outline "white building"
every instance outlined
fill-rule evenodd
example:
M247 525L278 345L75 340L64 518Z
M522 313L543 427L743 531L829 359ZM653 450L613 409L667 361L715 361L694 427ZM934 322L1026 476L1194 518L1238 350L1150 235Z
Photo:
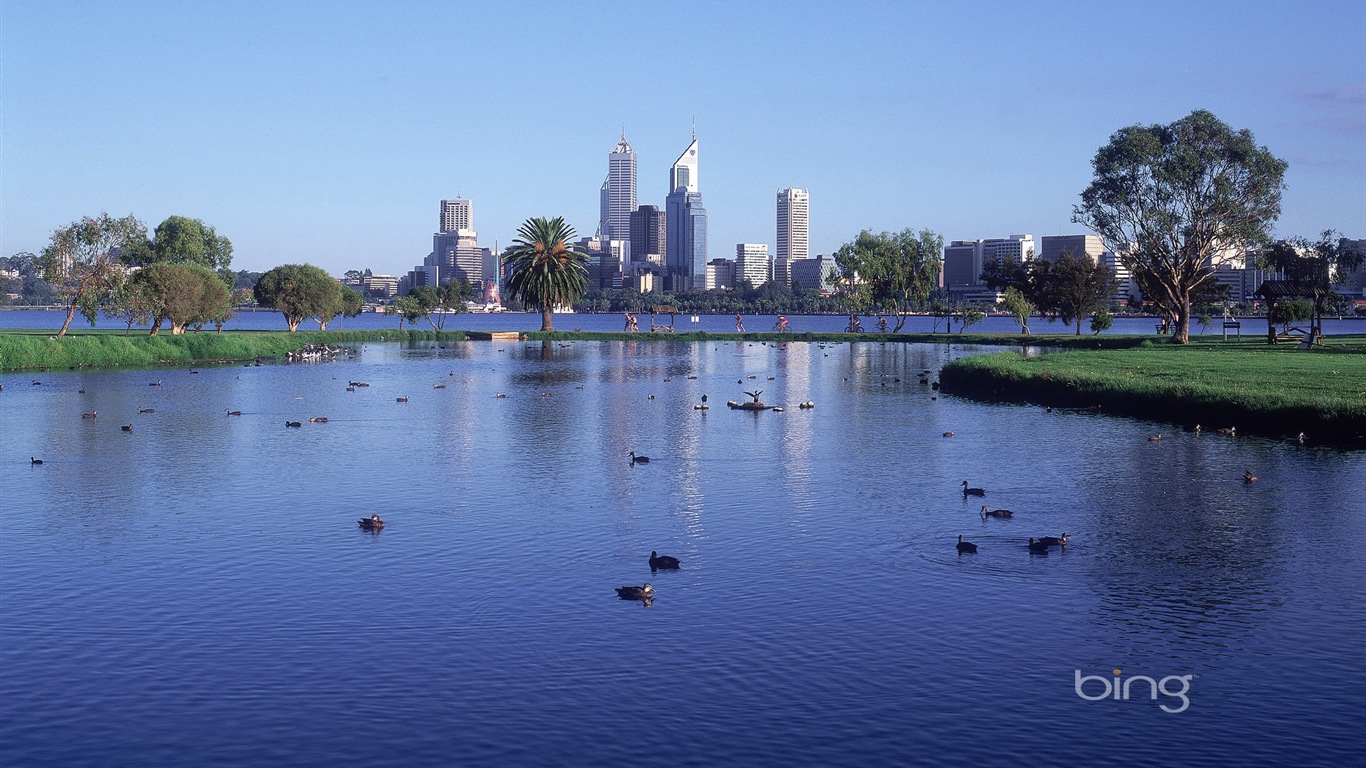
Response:
M461 198L445 199L440 201L440 220L438 232L455 232L459 230L473 230L472 209L472 204L470 200Z
M736 286L735 276L736 272L736 263L732 260L720 258L710 260L706 265L705 282L704 290L733 290Z
M795 260L790 263L791 269L791 285L806 290L816 290L823 294L830 294L834 288L834 281L832 277L836 270L836 266L833 258L828 256L819 256L812 258Z
M609 154L609 168L605 192L607 206L602 235L607 240L630 241L630 215L636 208L637 173L635 153L623 133L622 137L615 145Z
M735 280L737 286L748 280L755 289L771 279L771 266L767 244L741 243L736 245Z
M809 207L809 190L800 188L784 188L777 191L777 239L775 259L780 260L803 259L809 257L809 229L808 225Z
M1063 253L1071 253L1077 257L1084 257L1094 264L1105 251L1104 243L1098 235L1080 235L1052 236L1043 236L1040 241L1040 249L1037 258L1055 263Z

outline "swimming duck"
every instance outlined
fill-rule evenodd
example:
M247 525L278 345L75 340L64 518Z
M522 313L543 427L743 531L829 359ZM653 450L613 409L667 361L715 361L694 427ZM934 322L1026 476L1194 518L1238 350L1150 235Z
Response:
M302 423L298 421L286 421L285 423L286 427L298 428L302 426Z
M1047 553L1049 546L1042 541L1037 541L1033 538L1029 538L1028 546L1030 553Z
M984 520L988 517L1001 518L1010 518L1014 515L1012 511L1003 509L990 510L986 504L981 507L981 515Z
M225 408L225 414L232 416L241 416L242 412L239 410L232 410L229 408ZM140 408L139 412L143 412Z
M633 451L629 453L631 464L643 463L649 463L651 459L647 456L638 456Z
M120 425L121 431L128 432L133 431L133 424Z
M42 465L44 461L31 456L31 465Z
M138 414L152 413L156 410L152 408L144 408L138 407Z
M434 384L432 389L445 389L447 385L441 384Z
M497 398L506 398L506 394L502 393L498 393L494 396Z
M654 591L651 584L647 583L642 586L626 586L614 588L620 598L624 600L647 600L654 597Z
M149 383L149 386L154 386L158 387L162 386L162 379L161 381L160 379L155 382L153 382Z
M97 411L88 413L82 413L82 419L97 419Z
M1149 435L1147 439L1150 441L1161 441L1162 437L1161 433L1156 433L1158 434Z
M1256 482L1258 478L1250 470L1246 470L1243 474L1243 479L1246 484L1250 484Z
M1065 532L1059 537L1046 536L1039 539L1039 542L1043 543L1046 546L1059 546L1066 547L1070 536Z
M327 423L329 419L326 417L311 417L309 420L310 423Z
M948 437L952 437L956 434L952 431L948 431L943 433L943 437L948 438Z
M659 569L677 569L681 566L677 558L669 556L658 556L656 551L652 551L649 560L649 564L652 571Z
M962 482L962 493L966 496L970 495L973 496L985 496L985 490L981 488L973 488L968 486L968 482L966 480Z
M977 545L973 543L964 541L964 537L961 533L958 537L958 541L956 546L958 554L977 554Z
M1236 427L1230 427L1226 428L1216 428L1216 433L1233 437L1236 437Z
M384 528L385 524L378 514L372 514L371 518L363 518L358 520L359 527L366 530L376 530Z
M401 403L409 403L409 395L404 396L396 398L396 402Z

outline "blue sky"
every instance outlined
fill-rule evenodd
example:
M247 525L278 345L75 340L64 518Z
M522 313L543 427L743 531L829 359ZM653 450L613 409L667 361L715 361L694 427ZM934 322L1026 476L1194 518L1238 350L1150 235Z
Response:
M202 218L233 241L235 268L263 270L282 263L310 262L337 274L351 267L402 274L429 252L442 197L470 197L482 245L507 244L527 216L562 215L583 234L592 234L609 151L623 129L638 154L638 202L663 205L670 162L686 147L696 118L711 254L733 257L736 242L774 242L775 192L786 185L811 189L811 253L827 253L865 229L929 228L951 239L1074 233L1070 210L1091 178L1090 159L1116 129L1137 123L1167 123L1203 107L1290 163L1278 235L1311 235L1329 227L1366 238L1366 2L884 2L269 2L0 2L0 255L41 250L53 230L91 213L134 214L152 227L171 214Z

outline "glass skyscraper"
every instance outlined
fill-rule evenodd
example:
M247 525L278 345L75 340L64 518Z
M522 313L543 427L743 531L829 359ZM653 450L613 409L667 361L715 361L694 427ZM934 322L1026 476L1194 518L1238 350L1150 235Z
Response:
M666 251L668 270L666 290L677 291L704 286L707 257L707 216L698 187L698 143L694 135L691 143L670 168L670 190L666 198L666 224L667 240Z

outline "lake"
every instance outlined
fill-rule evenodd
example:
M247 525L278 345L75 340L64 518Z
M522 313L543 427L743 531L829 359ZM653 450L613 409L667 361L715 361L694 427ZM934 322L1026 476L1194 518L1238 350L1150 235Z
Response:
M1351 713L1360 710L1366 611L1359 582L1366 565L1366 452L1176 431L1169 425L1092 414L942 397L918 375L977 349L936 345L580 342L365 343L349 358L318 364L0 374L0 587L0 762L7 766L318 765L890 765L1348 764L1366 744ZM1070 545L1031 555L1026 540L1066 532ZM618 599L614 588L652 583L652 603ZM749 390L784 411L731 411ZM651 550L680 558L681 570L650 573ZM380 513L388 525L376 535L359 529L356 519ZM958 535L979 546L976 554L957 554ZM1014 516L982 520L982 503ZM963 496L964 479L986 496Z

